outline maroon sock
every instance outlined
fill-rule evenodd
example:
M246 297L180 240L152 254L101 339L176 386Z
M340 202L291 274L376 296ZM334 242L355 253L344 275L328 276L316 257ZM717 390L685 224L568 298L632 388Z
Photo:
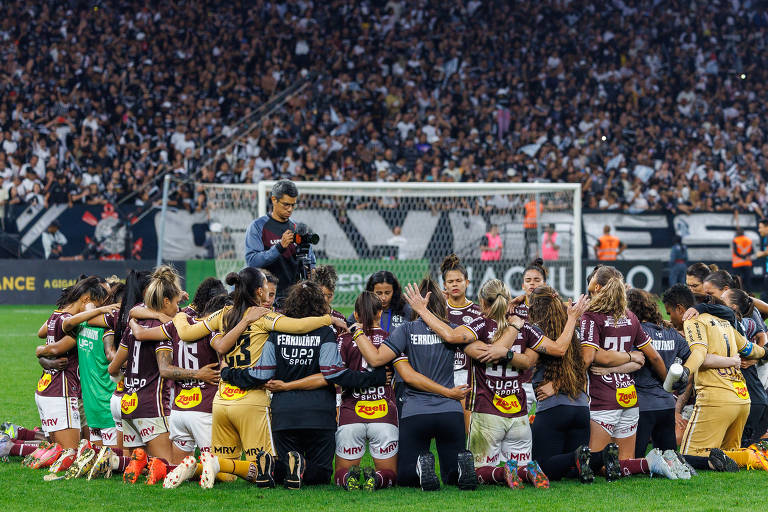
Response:
M123 450L115 447L109 447L112 452L116 455L118 456L122 456L124 455Z
M132 458L123 456L118 456L119 461L118 466L118 468L113 470L113 471L121 473L124 472L127 467L130 463Z
M396 473L391 470L380 470L376 472L376 489L388 488L394 486L396 479Z
M31 444L20 442L15 442L10 450L9 455L14 456L26 456L34 452L38 448L38 444Z
M344 481L348 471L347 469L337 469L335 472L334 480L336 484L336 485L344 487Z
M527 468L524 464L524 466L519 466L517 470L517 473L519 477L523 482L534 483L528 471L527 472Z
M647 461L643 458L638 459L628 459L619 461L621 469L623 475L642 474L649 474L649 467Z
M500 467L482 466L475 469L479 482L484 484L503 483L505 482L504 477L504 468Z
M22 427L18 427L16 434L16 440L21 441L36 440L36 432L33 430L26 429Z

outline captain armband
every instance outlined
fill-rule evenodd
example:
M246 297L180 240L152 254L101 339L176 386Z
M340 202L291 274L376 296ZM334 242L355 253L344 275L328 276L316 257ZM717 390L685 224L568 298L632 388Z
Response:
M752 354L753 350L753 343L749 341L747 341L743 348L739 350L739 354L743 357L748 357Z

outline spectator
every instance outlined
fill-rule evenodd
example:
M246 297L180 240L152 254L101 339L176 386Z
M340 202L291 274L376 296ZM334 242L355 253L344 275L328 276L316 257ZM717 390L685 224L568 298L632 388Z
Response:
M675 238L675 243L670 252L669 281L669 285L670 287L676 284L686 284L686 272L688 265L688 258L687 247L683 242L681 236L677 235Z
M501 260L503 248L503 243L499 231L498 225L491 225L490 229L483 237L480 247L481 255L480 257L481 261L497 261Z
M599 238L597 243L594 247L597 259L603 261L615 261L621 253L626 249L626 245L617 237L611 234L611 227L605 224L603 231L604 234Z
M406 238L402 234L402 230L400 226L395 226L393 229L393 236L387 240L387 245L397 247L397 256L399 260L403 260L408 259L407 251L406 249L408 243Z
M67 244L67 239L60 230L60 226L57 221L53 221L41 236L45 259L57 259L61 258L63 251L63 246Z
M545 261L555 261L559 259L559 253L560 247L557 243L557 235L554 224L549 224L546 228L545 232L542 235L542 259Z
M736 228L735 236L732 242L732 266L734 275L739 276L744 289L748 290L751 285L752 267L752 257L755 253L752 241L749 237L745 235L743 228Z

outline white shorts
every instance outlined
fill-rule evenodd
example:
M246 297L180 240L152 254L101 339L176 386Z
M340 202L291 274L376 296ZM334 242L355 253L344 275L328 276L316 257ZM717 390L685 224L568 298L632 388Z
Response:
M613 438L626 438L636 434L639 417L639 407L632 407L634 408L610 410L590 411L590 419L599 425Z
M123 418L123 435L124 433L123 443L124 447L131 448L143 446L160 435L168 432L167 417L162 416L153 418L135 418L131 419Z
M365 452L366 440L369 446L371 457L375 459L388 459L398 454L399 436L399 428L395 425L388 423L351 423L353 424L340 425L337 429L335 436L336 448L336 455L340 458L347 460L354 460L362 457Z
M491 414L472 412L470 420L469 433L467 444L474 457L476 467L489 466L495 466L502 462L515 459L519 464L525 464L531 460L532 444L532 434L529 420L527 415L511 418L504 417Z
M47 434L58 431L68 429L81 429L80 400L76 397L50 397L40 396L36 394L35 399L39 414L43 431Z
M468 370L462 370L454 370L454 386L464 386L468 384Z
M112 427L108 428L90 428L90 438L89 438L91 442L101 442L105 446L117 446L117 431L116 427Z
M110 400L110 408L115 427L119 432L123 432L122 418L121 405L121 397L117 395L113 394Z
M168 419L170 438L173 443L181 450L187 452L193 452L196 446L201 452L206 451L211 452L212 430L212 413L208 413L197 411L188 411L172 410Z
M522 387L526 394L527 410L530 415L533 407L536 403L536 397L533 386L531 382L523 382Z

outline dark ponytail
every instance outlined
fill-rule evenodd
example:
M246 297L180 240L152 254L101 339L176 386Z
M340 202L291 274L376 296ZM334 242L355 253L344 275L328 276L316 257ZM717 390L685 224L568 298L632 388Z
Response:
M368 336L370 336L373 329L378 315L382 310L382 302L371 292L365 291L360 294L356 300L354 308L356 314L359 321L362 325L364 333Z
M114 340L115 348L117 348L128 325L130 310L136 305L143 301L144 292L150 281L150 273L147 271L139 271L131 270L126 278L123 298L116 323Z
M224 324L225 330L229 330L239 322L249 307L260 306L255 297L258 290L264 287L266 283L266 279L263 273L256 269L250 267L246 267L238 273L231 272L226 276L225 281L228 285L234 286L234 290L232 294L233 306L226 314L224 318Z
M109 294L105 287L101 285L99 278L95 276L90 276L79 280L73 285L64 289L56 303L57 309L61 309L77 301L85 294L89 294L91 301L100 306Z
M208 301L215 297L226 293L226 290L223 284L220 280L213 277L208 277L200 283L196 291L193 299L191 305L195 311L200 312L205 311Z
M703 283L710 283L719 290L724 290L725 288L734 289L742 289L740 277L734 277L725 270L718 270L709 274L703 279Z

